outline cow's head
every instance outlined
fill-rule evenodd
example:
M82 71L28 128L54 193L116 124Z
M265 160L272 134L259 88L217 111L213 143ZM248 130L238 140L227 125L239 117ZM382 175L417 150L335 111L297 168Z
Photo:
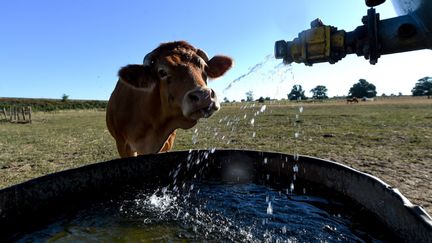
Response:
M215 56L209 59L204 51L195 48L186 42L181 41L162 44L157 48L145 56L142 68L138 75L131 75L124 71L119 72L120 78L130 84L137 86L142 87L149 92L159 92L160 99L163 111L172 116L180 116L187 121L182 127L185 128L195 125L198 119L209 117L220 108L220 104L217 98L215 91L207 86L207 78L213 79L222 76L227 70L231 68L233 62L231 58L224 56ZM130 82L131 76L134 76L141 81Z

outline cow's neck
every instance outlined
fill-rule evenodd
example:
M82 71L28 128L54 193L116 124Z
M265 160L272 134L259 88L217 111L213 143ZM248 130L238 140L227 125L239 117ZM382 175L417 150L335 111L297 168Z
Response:
M161 98L158 92L153 92L150 94L145 96L141 107L145 107L147 116L146 120L142 121L143 127L142 134L148 142L146 146L148 150L152 153L158 152L163 146L165 142L168 138L176 129L182 127L178 124L183 118L182 114L171 114L169 107L161 102Z

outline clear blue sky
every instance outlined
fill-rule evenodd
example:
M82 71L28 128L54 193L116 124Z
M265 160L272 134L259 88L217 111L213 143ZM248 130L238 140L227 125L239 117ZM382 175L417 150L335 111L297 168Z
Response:
M231 82L265 59L267 55L273 54L274 42L281 39L290 40L297 36L299 32L309 27L310 21L320 16L324 23L350 31L361 24L360 20L367 10L363 0L307 0L303 1L285 0L256 1L234 0L205 1L187 0L143 1L37 0L0 1L0 97L60 98L64 92L72 99L108 99L117 81L117 72L120 67L133 63L141 63L143 56L162 42L177 40L185 40L206 51L209 55L222 54L228 55L235 59L235 66L227 75L210 83L211 87L215 88L221 98L226 97L238 100L245 97L245 92L252 90L255 96L286 97L293 84L301 84L308 91L317 85L327 85L330 95L346 95L350 87L362 77L376 85L378 94L404 93L408 94L418 79L432 74L432 54L431 50L385 56L380 59L377 65L372 66L362 57L350 56L334 65L322 64L306 67L302 64L294 64L291 68L278 65L281 61L269 59L261 70L233 84L231 88L226 89ZM377 8L382 19L396 16L390 0Z

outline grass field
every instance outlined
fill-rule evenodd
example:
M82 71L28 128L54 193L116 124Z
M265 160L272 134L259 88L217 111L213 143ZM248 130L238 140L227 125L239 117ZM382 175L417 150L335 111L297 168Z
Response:
M262 104L243 103L223 105L222 110L209 119L201 121L195 128L188 130L179 130L174 149L179 150L205 148L240 148L303 154L337 161L376 176L398 189L414 203L421 205L432 214L432 124L432 99L397 97L373 102L362 102L358 104L347 104L343 101L337 101L318 103L265 103L265 110ZM117 154L114 143L105 126L105 113L101 111L62 111L64 112L35 113L33 124L12 124L5 122L0 122L0 188L1 188L52 172L116 158Z

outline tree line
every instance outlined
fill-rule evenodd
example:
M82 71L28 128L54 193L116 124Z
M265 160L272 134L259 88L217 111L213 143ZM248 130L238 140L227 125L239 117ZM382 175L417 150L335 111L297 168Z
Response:
M372 83L364 79L358 79L360 80L356 83L349 89L347 97L354 98L352 97L363 98L372 98L377 96L376 86ZM427 77L422 78L417 81L415 85L411 91L413 96L427 96L429 100L432 96L432 77ZM305 95L305 91L301 85L293 85L293 86L289 94L286 95L289 100L305 100L309 98ZM319 100L327 99L329 98L327 94L328 90L326 86L322 85L318 85L309 91L312 94L311 98ZM253 101L254 99L252 90L245 93L246 97L246 100L242 99L242 101ZM271 100L269 96L265 98L261 97L257 101ZM223 101L230 102L226 97ZM399 92L399 97L403 94ZM382 96L386 96L384 93Z
M376 97L377 94L376 87L373 83L371 83L364 79L358 79L360 80L350 88L348 92L348 97L353 98L351 97L364 98L362 97L371 98ZM418 80L415 85L411 91L413 96L426 96L431 99L432 93L432 77L425 77ZM304 91L301 85L294 85L291 91L288 95L288 99L291 100L307 99ZM327 93L328 89L323 85L319 85L314 88L310 90L313 99L328 99ZM399 95L403 95L400 92ZM382 95L385 96L385 94Z
M62 99L42 99L20 98L0 98L0 107L20 106L24 107L31 106L33 111L48 111L65 110L88 109L105 109L107 105L107 101L93 100L69 100L68 97L63 96Z

